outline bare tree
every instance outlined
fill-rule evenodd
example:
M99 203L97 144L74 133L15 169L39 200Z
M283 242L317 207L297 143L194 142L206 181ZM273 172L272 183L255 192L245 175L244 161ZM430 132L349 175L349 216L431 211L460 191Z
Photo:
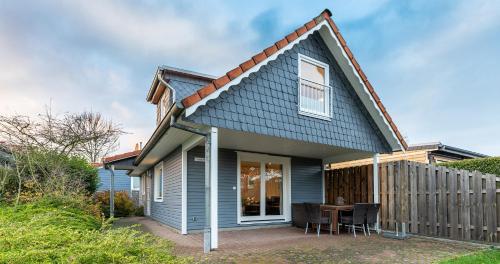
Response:
M34 118L28 116L20 115L4 116L0 115L0 139L4 139L13 145L25 147L51 150L64 155L80 155L86 158L91 162L96 162L106 155L117 148L119 138L124 132L121 126L103 118L100 113L90 112L86 112L74 114L67 113L60 117L53 114L48 106L46 111Z
M119 125L115 124L110 120L105 120L100 113L88 112L83 112L85 113L71 116L70 120L74 121L75 126L73 128L77 134L83 135L86 140L77 145L76 151L92 162L98 162L101 158L106 156L117 149L119 138L124 132Z

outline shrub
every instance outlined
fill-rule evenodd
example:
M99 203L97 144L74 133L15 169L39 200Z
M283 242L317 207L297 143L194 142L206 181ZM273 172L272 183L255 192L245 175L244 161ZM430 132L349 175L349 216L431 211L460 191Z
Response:
M53 152L29 149L14 150L15 164L11 167L3 167L0 173L0 199L8 201L13 201L28 202L36 200L45 195L59 195L66 196L74 194L90 194L96 191L98 183L98 178L97 169L93 167L83 159L79 157L71 157Z
M500 175L500 157L492 157L490 158L485 158L471 159L453 162L441 163L438 165L447 167L452 168L462 169L470 171L478 171L484 173L491 174Z
M138 209L134 202L126 191L116 191L115 194L115 198L114 202L115 208L114 213L116 217L123 217L135 215ZM96 192L95 197L96 203L100 205L101 211L106 215L104 216L109 217L110 203L110 191L104 191L102 192Z
M0 263L152 263L186 263L188 259L177 258L171 254L172 245L170 242L130 228L122 228L110 229L97 218L87 211L89 205L82 200L66 199L59 198L43 198L36 202L15 207L0 206Z

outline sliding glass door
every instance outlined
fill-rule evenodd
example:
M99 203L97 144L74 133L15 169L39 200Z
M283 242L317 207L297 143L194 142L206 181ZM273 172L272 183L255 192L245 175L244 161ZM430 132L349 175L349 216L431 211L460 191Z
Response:
M239 191L239 216L240 222L246 222L272 220L285 220L286 216L285 211L287 211L287 202L286 179L288 178L286 168L289 168L289 159L281 157L248 153L239 153L238 179Z

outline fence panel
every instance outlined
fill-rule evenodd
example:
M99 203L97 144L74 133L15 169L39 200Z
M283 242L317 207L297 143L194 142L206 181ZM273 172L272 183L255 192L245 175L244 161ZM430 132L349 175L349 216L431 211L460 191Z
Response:
M499 234L500 220L497 203L500 199L500 189L496 188L500 178L494 175L484 174L407 161L382 163L376 168L371 165L326 171L325 175L326 191L325 198L328 203L334 203L339 196L343 197L347 205L359 202L373 202L373 169L379 170L379 194L381 207L380 214L381 228L387 230L395 230L395 224L405 223L406 230L412 233L461 240L481 240L489 242L500 242Z

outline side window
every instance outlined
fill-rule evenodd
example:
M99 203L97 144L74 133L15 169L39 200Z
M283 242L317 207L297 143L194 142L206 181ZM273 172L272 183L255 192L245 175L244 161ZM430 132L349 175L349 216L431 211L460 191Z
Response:
M159 163L155 168L154 179L154 201L158 202L162 202L163 200L163 180L164 176L163 167L163 163Z
M139 177L131 177L131 189L132 191L136 191L140 190L140 182L141 178Z
M331 91L329 84L329 65L300 54L299 55L299 102L299 113L310 116L321 118L331 118L330 108L330 97Z

